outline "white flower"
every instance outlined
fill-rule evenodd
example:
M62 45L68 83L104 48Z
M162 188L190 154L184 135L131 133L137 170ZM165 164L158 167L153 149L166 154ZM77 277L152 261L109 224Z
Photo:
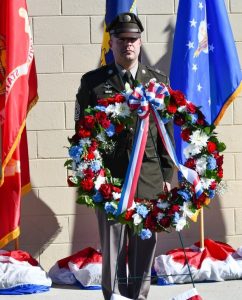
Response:
M107 106L105 110L105 112L107 115L112 114L115 112L115 105L113 104L111 104Z
M142 217L138 214L137 213L132 216L132 217L134 220L133 219L134 225L138 226L136 225L139 225L142 221Z
M96 137L99 141L104 142L106 141L106 137L104 131L103 131L96 136Z
M202 157L196 160L196 172L197 170L198 174L203 175L204 175L204 174L206 170L206 162L207 164L206 158L207 157L203 156Z
M187 111L187 109L185 105L184 106L180 106L177 110L179 111L177 112L182 112L180 113L185 112Z
M122 117L126 117L130 115L130 109L126 102L122 103L117 103L115 104L115 108L114 115L120 116Z
M82 146L86 146L84 145L90 146L91 144L91 140L88 138L84 138L80 139L79 144Z
M200 179L201 184L203 188L204 189L208 189L211 184L214 180L215 179L203 178L205 177L201 178Z
M88 164L85 162L83 162L79 164L76 170L76 175L80 177L80 178L84 178L84 172L82 172L88 168Z
M113 199L116 200L120 199L121 195L121 193L113 192L112 193Z
M158 202L157 205L157 207L161 209L165 209L169 207L169 204L166 202Z
M96 191L97 190L99 190L100 186L106 182L106 177L99 175L95 181L94 183Z
M183 150L184 155L186 158L187 160L190 157L200 153L201 149L202 148L198 145L190 144Z
M191 144L193 144L200 147L205 147L207 144L208 138L209 138L207 134L200 130L197 130L193 132L190 137Z
M181 211L183 211L183 216L188 216L186 217L192 218L194 216L194 212L188 207L191 205L191 202L184 202L182 208L181 206Z
M98 150L95 150L93 153L96 159L101 159L101 156Z
M83 162L79 164L76 170L76 175L82 178L84 177L84 172L82 172L88 168L88 164L85 162Z
M163 217L166 215L164 213L160 213L160 211L157 215L157 219L159 222L162 218L163 220Z
M82 171L87 169L88 167L88 163L84 162L81 162L78 167L77 170L78 171Z
M181 217L178 221L176 225L176 231L181 231L187 223L186 219L183 215L183 217Z

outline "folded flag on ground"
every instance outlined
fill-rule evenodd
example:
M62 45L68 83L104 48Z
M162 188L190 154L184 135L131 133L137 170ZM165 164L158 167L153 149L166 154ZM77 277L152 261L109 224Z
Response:
M45 271L41 268L36 260L28 253L20 250L14 251L10 251L0 250L0 295L15 295L26 294L39 293L48 291L52 283L50 278L47 275Z
M196 243L190 247L185 249L186 254L193 278L194 282L215 281L222 281L242 278L242 247L238 248L237 251L228 244L214 241L209 239L205 239L204 244L204 249L200 249L200 242ZM169 251L166 255L161 255L155 258L155 263L154 267L158 277L163 277L167 284L172 283L186 283L191 282L191 276L190 278L188 267L185 260L184 251L182 248Z
M102 257L101 253L90 247L88 247L72 255L57 261L51 268L49 272L50 277L54 283L59 284L78 285L82 288L87 289L97 289L101 288L102 261Z

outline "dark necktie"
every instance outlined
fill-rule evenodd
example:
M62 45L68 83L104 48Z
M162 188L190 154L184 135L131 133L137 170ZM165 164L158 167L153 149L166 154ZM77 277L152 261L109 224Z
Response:
M133 83L133 78L131 72L130 71L126 71L123 77L124 81L124 83L129 83L129 84L132 88L134 81Z

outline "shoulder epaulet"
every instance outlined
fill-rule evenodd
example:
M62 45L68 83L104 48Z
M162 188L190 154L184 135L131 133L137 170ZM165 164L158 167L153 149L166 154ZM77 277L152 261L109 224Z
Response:
M100 72L105 71L108 67L108 65L104 65L106 66L102 66L93 70L89 71L82 76L86 76L84 77L89 76L90 76Z
M148 69L153 72L164 76L167 77L167 75L157 68L154 68L150 66L146 66L147 68Z

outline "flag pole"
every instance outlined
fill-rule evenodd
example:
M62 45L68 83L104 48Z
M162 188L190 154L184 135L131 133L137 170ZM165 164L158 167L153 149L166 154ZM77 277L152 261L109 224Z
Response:
M200 249L204 249L204 209L203 206L200 210Z
M15 248L14 246L15 250L19 250L19 237L17 237L14 241L14 242Z

